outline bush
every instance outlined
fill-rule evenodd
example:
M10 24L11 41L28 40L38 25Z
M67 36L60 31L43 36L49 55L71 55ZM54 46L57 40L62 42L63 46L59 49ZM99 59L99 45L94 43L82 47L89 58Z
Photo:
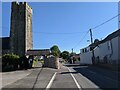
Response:
M3 71L6 70L14 70L18 69L19 60L19 56L14 54L6 54L2 56L2 67Z

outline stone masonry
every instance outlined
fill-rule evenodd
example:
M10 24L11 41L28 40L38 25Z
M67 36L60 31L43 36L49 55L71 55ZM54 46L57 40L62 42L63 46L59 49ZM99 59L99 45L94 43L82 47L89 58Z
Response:
M32 8L25 2L16 3L18 2L12 2L11 11L11 20L10 35L10 49L12 53L20 55L20 56L25 55L26 51L32 49L33 45L32 40Z
M44 57L44 67L47 67L56 69L60 69L61 67L61 63L59 62L59 58L53 56L51 57Z

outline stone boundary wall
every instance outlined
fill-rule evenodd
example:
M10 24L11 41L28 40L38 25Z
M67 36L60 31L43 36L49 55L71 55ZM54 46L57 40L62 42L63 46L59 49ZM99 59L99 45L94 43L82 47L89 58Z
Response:
M60 69L61 67L61 65L59 61L59 58L53 57L47 57L49 58L45 57L44 60L44 67L47 67L56 69Z

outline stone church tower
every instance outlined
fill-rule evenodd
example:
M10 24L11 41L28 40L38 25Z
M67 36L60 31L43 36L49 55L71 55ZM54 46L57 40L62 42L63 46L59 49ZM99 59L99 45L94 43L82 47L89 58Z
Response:
M11 11L11 20L10 35L10 47L11 53L17 54L21 56L24 55L25 55L26 51L32 49L33 45L32 40L32 8L25 2L16 3L18 2L12 2Z

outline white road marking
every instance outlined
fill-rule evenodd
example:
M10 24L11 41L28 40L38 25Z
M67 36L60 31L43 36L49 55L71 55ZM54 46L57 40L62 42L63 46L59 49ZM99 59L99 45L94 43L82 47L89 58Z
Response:
M81 88L81 86L80 86L72 73L70 73L75 83L80 90ZM68 67L69 72L71 72L71 71Z
M91 81L80 73L78 73L79 75L92 85L96 86L95 87L95 88L99 88L96 84ZM76 71L74 69L71 70Z
M81 74L79 72L80 77L81 75L82 77L83 78L88 82L95 86L95 88L100 88L98 86L87 78Z
M50 89L51 86L56 76L57 72L56 71L48 84L46 88L46 90Z

